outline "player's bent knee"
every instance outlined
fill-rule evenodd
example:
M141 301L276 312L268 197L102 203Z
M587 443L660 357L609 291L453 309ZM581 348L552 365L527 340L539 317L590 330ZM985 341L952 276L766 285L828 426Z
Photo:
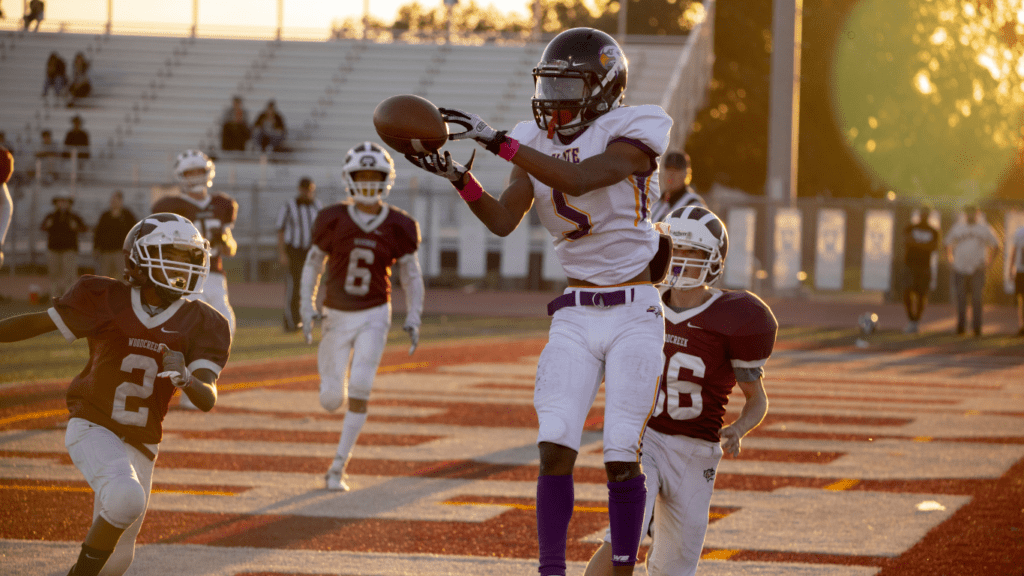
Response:
M146 509L146 494L144 488L134 479L124 477L112 481L105 487L102 497L102 515L110 524L118 528L125 529L141 516L143 515Z
M345 394L339 390L335 390L321 389L320 394L320 403L325 410L332 412L341 407L345 400Z

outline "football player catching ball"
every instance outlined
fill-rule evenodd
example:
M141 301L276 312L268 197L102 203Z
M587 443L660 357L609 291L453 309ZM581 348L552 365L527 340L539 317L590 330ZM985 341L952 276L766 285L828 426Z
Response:
M764 368L776 341L777 323L769 307L756 296L746 291L721 290L710 286L722 275L728 248L728 233L718 216L703 207L691 206L672 211L663 224L673 241L673 253L663 299L665 313L664 372L654 413L645 434L642 462L646 476L647 496L643 525L653 536L653 546L646 558L650 576L682 576L695 574L702 549L716 472L724 451L738 457L742 438L763 420L769 406L763 383ZM607 540L589 562L585 576L610 575L612 550ZM747 399L737 420L723 427L725 410L729 395L737 384Z
M395 181L394 163L388 152L375 142L364 142L353 148L346 155L342 172L351 200L322 209L314 222L311 246L304 265L300 291L300 310L306 342L312 344L313 319L322 316L317 311L317 293L323 271L327 268L326 292L322 317L322 336L318 352L321 404L328 411L335 411L348 400L348 407L335 457L326 475L326 487L330 490L349 491L345 471L352 449L367 418L367 406L375 374L382 357L391 323L391 269L397 261L408 312L403 327L411 339L410 356L417 346L423 306L424 286L417 250L421 239L418 223L409 214L384 201Z
M15 342L57 330L70 342L82 337L88 339L90 358L86 368L72 380L67 392L67 404L70 414L65 441L70 457L95 493L93 522L69 576L123 575L133 560L135 542L149 501L155 459L162 436L162 422L173 394L180 390L205 412L213 408L217 398L215 382L229 357L230 335L227 320L206 303L182 298L201 292L209 269L209 244L189 221L179 215L160 213L144 218L128 234L125 243L125 281L85 274L46 311L16 316L0 321L0 342Z
M449 139L470 138L513 165L508 185L498 199L485 192L467 167L453 161L449 153L406 157L417 166L449 179L476 216L496 235L506 236L516 229L535 202L540 220L553 237L554 250L567 277L568 288L547 307L553 317L548 341L538 363L534 400L539 423L540 476L537 487L537 521L540 576L565 576L567 531L574 507L573 471L586 418L603 379L606 393L603 446L608 483L612 550L615 575L626 576L633 572L640 539L646 487L640 464L640 444L647 421L655 405L662 366L664 327L662 306L655 283L663 276L670 252L668 240L663 241L650 220L650 208L659 197L658 160L667 147L672 120L659 105L621 106L627 78L627 60L615 39L597 29L577 28L559 33L546 48L534 73L533 121L520 123L509 133L494 130L479 116L458 110L440 109L445 121L465 128Z

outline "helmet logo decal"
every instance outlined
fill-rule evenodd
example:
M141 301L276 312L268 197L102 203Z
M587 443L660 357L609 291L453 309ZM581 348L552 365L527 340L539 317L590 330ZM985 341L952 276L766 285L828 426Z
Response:
M600 63L606 70L609 70L616 66L620 57L620 53L616 46L608 45L601 48L599 57Z
M363 156L360 160L360 165L364 167L372 167L376 165L375 159L371 156L367 155L368 156Z

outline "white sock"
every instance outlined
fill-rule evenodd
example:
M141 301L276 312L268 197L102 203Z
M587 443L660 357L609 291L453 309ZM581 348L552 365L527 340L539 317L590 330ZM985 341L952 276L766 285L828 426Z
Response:
M359 413L348 411L344 420L343 429L336 453L332 468L338 468L343 471L358 437L367 419L367 413Z

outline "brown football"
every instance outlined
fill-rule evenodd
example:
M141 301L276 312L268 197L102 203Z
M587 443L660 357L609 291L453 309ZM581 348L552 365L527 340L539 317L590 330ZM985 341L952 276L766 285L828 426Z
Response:
M415 154L435 152L444 145L448 137L448 129L437 107L426 99L415 95L406 94L389 97L376 106L373 116L373 122L377 133L386 144L402 154Z

